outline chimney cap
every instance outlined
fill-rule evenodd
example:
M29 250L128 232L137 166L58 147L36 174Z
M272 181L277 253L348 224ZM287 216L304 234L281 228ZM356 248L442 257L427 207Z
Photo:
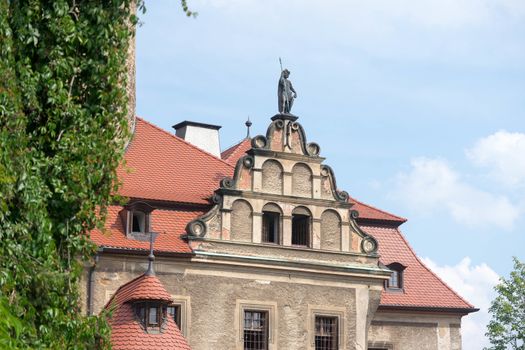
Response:
M193 126L205 128L209 129L218 130L222 127L221 126L203 123L186 120L172 126L175 130L182 128L186 126Z

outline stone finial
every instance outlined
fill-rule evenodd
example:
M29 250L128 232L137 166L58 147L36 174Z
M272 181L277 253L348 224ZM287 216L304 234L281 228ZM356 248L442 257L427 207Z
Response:
M250 120L249 115L248 118L246 122L245 123L245 124L247 128L247 134L246 138L250 138L250 127L252 126L252 122Z
M150 252L148 258L149 263L148 264L148 268L146 272L145 271L145 275L155 275L154 266L153 266L155 258L153 251L153 245L157 234L153 232L150 232Z

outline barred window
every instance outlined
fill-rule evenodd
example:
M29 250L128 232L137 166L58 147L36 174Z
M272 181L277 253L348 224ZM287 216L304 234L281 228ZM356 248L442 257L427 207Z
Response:
M328 316L315 316L315 350L334 350L338 349L338 317Z
M264 311L248 310L244 310L244 350L268 350L268 312Z
M279 243L279 234L280 214L275 212L269 212L263 211L263 221L262 242L273 243Z
M294 214L292 217L292 245L309 246L310 244L309 240L310 232L310 217L306 215Z

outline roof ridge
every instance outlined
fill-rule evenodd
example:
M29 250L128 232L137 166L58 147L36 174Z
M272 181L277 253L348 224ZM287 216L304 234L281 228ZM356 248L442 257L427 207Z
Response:
M399 234L404 243L406 244L409 249L410 252L421 265L424 268L439 280L442 284L462 301L471 308L475 308L474 306L467 301L460 295L455 291L445 282L435 273L429 268L426 265L417 255L411 246L402 233L399 229L400 228L395 228L395 229Z
M248 137L244 137L244 138L237 142L233 144L229 147L223 151L220 153L222 153L226 152L235 147L239 145L247 139L252 139Z
M407 219L402 217L391 213L384 210L363 202L354 198L355 197L349 197L349 200L353 200L353 201L357 202L362 205L378 211L383 213L389 216L399 219L399 221L406 222L409 220Z
M226 157L228 158L233 154L235 153L236 148L238 148L243 142L247 140L251 140L251 138L250 137L246 137L242 139L228 148L221 152L221 158L224 153L232 152Z
M162 132L169 136L175 140L182 142L187 145L198 151L211 157L214 159L219 161L227 165L232 168L233 168L233 166L225 161L206 151L179 137L169 132L150 122L138 116L136 116L137 119Z

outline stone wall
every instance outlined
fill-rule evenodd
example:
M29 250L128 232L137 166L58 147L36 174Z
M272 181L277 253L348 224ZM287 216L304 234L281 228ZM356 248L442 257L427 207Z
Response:
M263 192L274 194L282 194L283 182L283 174L282 166L276 161L272 160L268 160L263 164L262 169L262 186Z
M385 349L392 350L461 350L460 321L460 316L436 315L432 315L421 313L387 313L378 311L375 316L371 324L368 337L369 348Z
M273 272L241 265L229 266L220 266L201 262L177 261L164 258L157 258L155 266L156 273L170 294L180 300L184 300L187 314L184 318L187 323L182 327L193 350L221 350L242 349L242 309L268 310L270 318L269 326L271 335L269 350L281 349L292 350L313 349L314 329L314 318L316 314L337 316L340 327L341 349L362 349L366 336L366 319L371 316L369 306L379 303L381 282L370 280L343 279L339 276L303 272L277 271ZM94 311L98 313L116 290L123 284L143 273L147 266L146 259L118 256L102 256L94 275L95 284L94 293L95 298Z
M312 197L312 173L310 169L306 164L298 163L293 167L292 172L292 194L295 196Z
M341 250L341 221L339 216L336 211L331 210L327 210L322 214L321 219L321 243L320 245L321 249L330 250Z
M252 209L250 205L247 201L241 200L237 200L232 204L231 223L231 229L230 234L232 240L243 241L252 242L252 221L253 223Z

